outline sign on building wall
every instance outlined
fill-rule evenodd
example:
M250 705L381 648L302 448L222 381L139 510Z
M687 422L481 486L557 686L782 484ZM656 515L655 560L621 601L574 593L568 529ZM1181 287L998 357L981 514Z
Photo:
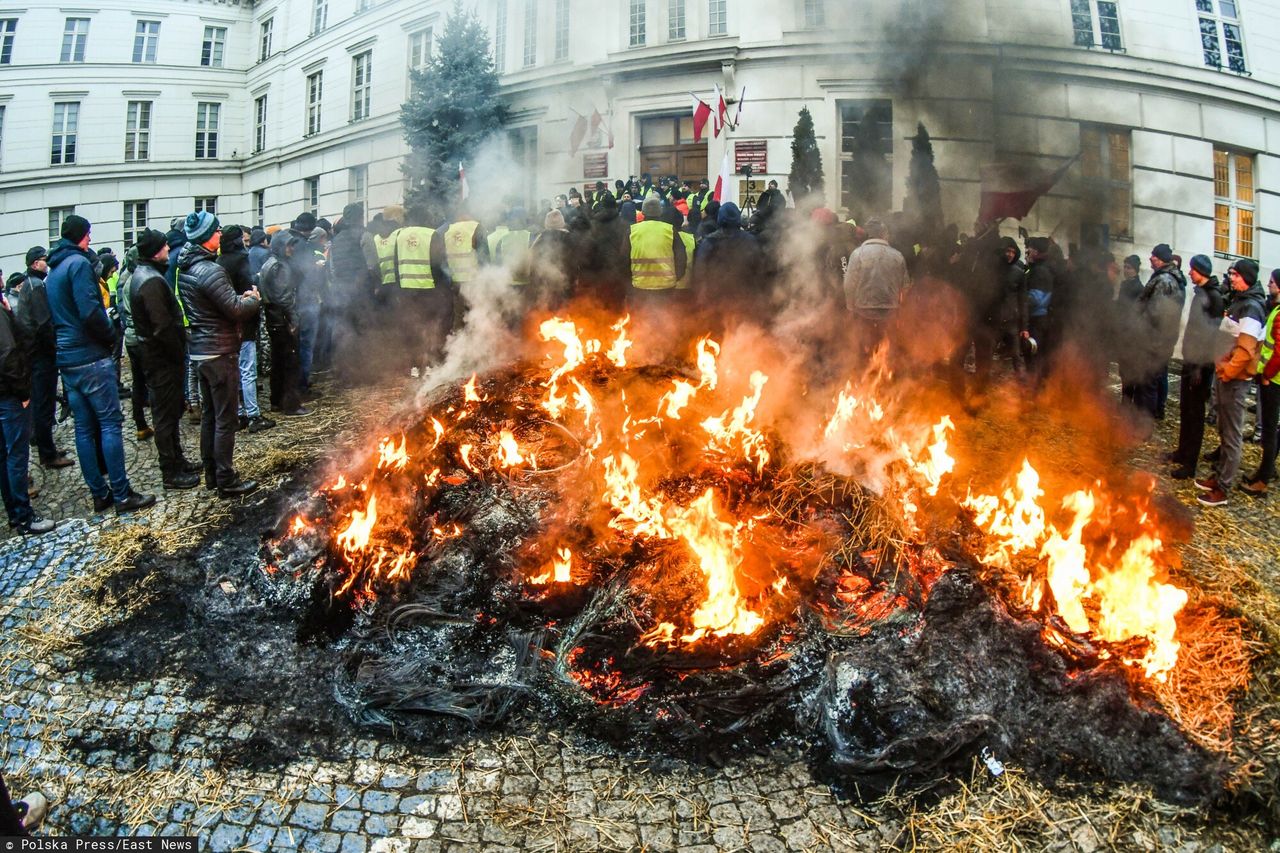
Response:
M608 177L608 157L607 153L601 153L599 154L584 154L583 159L583 179L604 179Z
M758 204L759 198L765 187L764 179L753 178L752 180L739 180L738 203L740 208L755 208Z
M767 140L737 140L735 144L735 172L742 174L745 166L750 166L753 173L758 175L767 173Z

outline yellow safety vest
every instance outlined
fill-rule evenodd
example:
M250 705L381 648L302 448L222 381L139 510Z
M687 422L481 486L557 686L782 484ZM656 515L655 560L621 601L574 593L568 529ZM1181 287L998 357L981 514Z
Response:
M501 239L495 244L491 242L491 251L494 262L509 268L511 273L511 284L520 286L529 284L529 273L527 259L532 234L526 230L509 230L501 234Z
M1276 342L1276 326L1280 319L1280 306L1271 311L1266 322L1265 331L1260 348L1259 359L1256 373L1261 374L1275 352Z
M662 290L674 288L677 284L675 257L673 249L674 232L672 225L658 220L647 220L632 225L630 229L630 258L632 286L642 290Z
M374 241L378 260L382 286L396 286L396 241L401 229L397 229L385 238L374 234Z
M496 262L499 242L503 236L509 232L508 226L504 225L499 225L487 236L487 242L491 261Z
M395 265L400 289L434 289L436 285L431 268L431 245L435 230L424 227L405 227L396 231L395 250Z
M686 248L686 268L685 275L676 282L675 289L689 289L691 285L695 247L695 240L693 235L683 231L678 232Z
M455 285L473 281L478 273L478 258L473 245L474 236L479 224L474 219L451 224L445 233L446 252Z

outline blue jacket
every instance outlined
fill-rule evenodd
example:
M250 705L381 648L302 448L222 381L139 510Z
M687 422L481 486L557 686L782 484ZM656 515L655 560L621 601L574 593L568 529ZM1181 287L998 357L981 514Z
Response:
M56 336L56 363L59 368L77 367L111 357L115 344L116 330L105 309L90 253L63 239L51 250L49 258L49 272L45 285Z

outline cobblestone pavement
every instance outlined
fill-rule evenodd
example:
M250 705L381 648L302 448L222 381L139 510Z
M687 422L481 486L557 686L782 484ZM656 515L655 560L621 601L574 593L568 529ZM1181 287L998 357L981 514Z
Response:
M1144 792L1120 787L1112 800L1057 797L1029 780L1014 767L998 780L978 768L960 791L926 806L892 798L863 803L838 798L791 752L739 761L721 769L681 764L660 768L547 728L518 735L480 736L435 756L386 738L359 736L332 746L325 758L303 755L267 770L221 759L238 744L252 749L254 734L273 725L273 708L223 706L178 675L124 687L99 683L71 665L78 637L105 618L91 607L95 597L127 609L129 602L92 587L104 560L122 567L136 551L114 556L122 540L150 532L193 542L227 520L229 506L204 490L163 494L149 444L129 439L127 457L136 488L162 496L157 507L132 519L93 515L77 468L36 472L39 511L62 522L51 536L0 541L0 623L8 639L0 664L0 761L13 789L42 788L54 799L48 833L199 835L208 850L431 851L484 849L753 851L864 850L893 846L1075 849L1091 850L1114 846L1196 850L1263 848L1270 840L1200 823L1193 814L1155 802ZM314 420L292 422L237 442L238 465L273 484L358 421L358 412L385 412L396 392L371 400L367 392L325 398ZM86 576L88 607L63 609L59 603ZM59 427L59 442L70 448L69 422ZM195 427L183 425L188 448L196 446Z

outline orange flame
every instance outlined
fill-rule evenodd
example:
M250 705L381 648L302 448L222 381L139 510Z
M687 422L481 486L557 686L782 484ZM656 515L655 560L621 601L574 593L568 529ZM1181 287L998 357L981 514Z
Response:
M572 551L567 547L559 547L555 557L545 572L535 577L529 578L529 583L535 585L545 585L551 582L559 584L566 583L572 583Z
M337 536L337 542L349 554L367 549L372 530L377 520L376 495L371 495L365 511L356 510L352 512L349 526Z
M519 446L512 432L505 429L500 432L499 440L498 461L502 467L510 468L524 464L526 460L520 451Z
M611 330L617 332L617 336L606 354L607 359L617 367L621 368L626 367L626 353L633 345L632 341L627 337L626 328L630 321L630 314L624 316L612 326Z
M379 443L378 452L379 457L378 468L385 468L399 470L403 470L410 458L406 449L406 440L402 433L399 445L395 444L393 439L386 437Z

